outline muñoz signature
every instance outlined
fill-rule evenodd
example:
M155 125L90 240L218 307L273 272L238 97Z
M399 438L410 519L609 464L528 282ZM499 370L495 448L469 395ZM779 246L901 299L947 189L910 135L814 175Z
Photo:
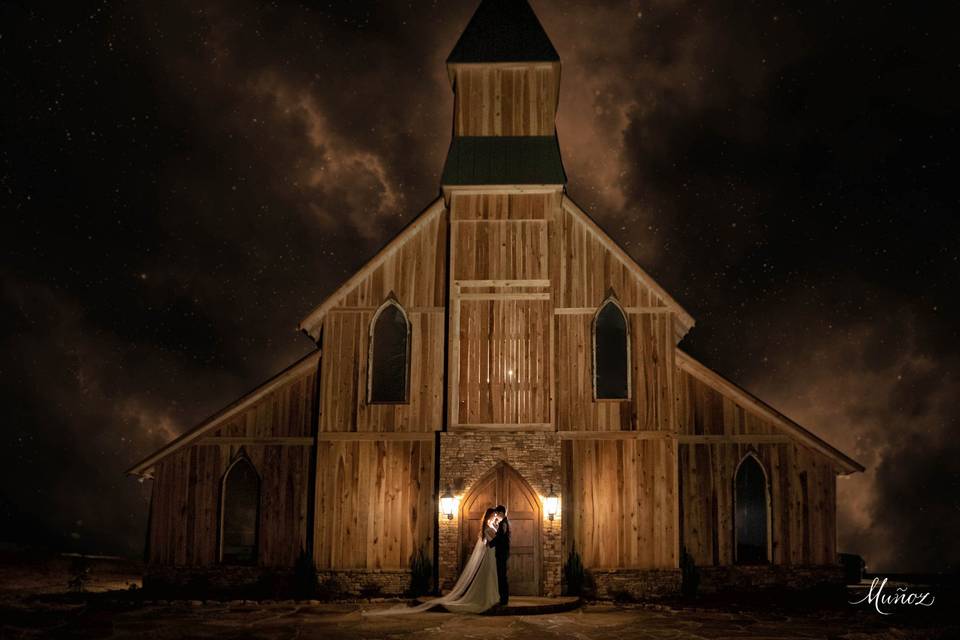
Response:
M897 587L895 595L886 595L881 592L889 579L885 578L880 583L878 578L874 578L866 596L860 600L849 604L872 603L878 612L883 615L889 615L893 613L881 610L880 605L907 605L932 606L935 600L931 593L927 592L921 593L908 592L908 587Z

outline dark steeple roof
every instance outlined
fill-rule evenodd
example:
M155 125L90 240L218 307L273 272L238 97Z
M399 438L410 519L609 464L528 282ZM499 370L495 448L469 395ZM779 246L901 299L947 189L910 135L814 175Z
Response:
M524 62L559 61L559 56L532 9L526 0L483 0L447 59L447 63L506 62Z

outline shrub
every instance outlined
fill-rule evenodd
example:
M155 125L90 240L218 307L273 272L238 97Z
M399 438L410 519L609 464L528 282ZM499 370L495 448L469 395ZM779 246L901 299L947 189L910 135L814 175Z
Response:
M411 557L410 562L410 568L411 576L408 596L415 597L430 593L433 571L433 567L431 562L424 552L422 545Z
M680 567L681 569L681 593L685 596L692 597L697 594L700 579L699 572L691 555L686 550L684 546L681 551Z
M567 594L573 596L580 596L584 594L586 583L586 575L579 555L575 549L570 552L564 568L564 572Z

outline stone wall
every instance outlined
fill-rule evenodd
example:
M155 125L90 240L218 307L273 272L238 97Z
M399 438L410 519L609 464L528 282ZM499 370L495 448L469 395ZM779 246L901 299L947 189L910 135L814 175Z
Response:
M841 585L845 584L845 575L842 565L734 565L697 567L696 571L699 578L698 591L702 593L711 593L723 591L738 591L769 588L803 589L826 584Z
M370 570L358 569L354 570L320 571L316 574L322 592L330 591L340 597L375 597L402 596L408 591L411 581L411 574L409 569L395 570Z
M456 496L461 497L479 480L501 462L505 462L518 472L540 496L546 496L552 488L562 501L560 439L556 432L445 432L440 435L440 493L451 487ZM542 546L542 596L559 596L561 587L561 514L557 514L555 520L543 519L540 538ZM442 590L450 590L459 574L458 541L458 518L450 520L443 514L438 514L439 542L439 577Z
M656 598L679 593L682 580L681 570L677 569L589 569L587 573L587 591L586 596L603 600L638 600Z

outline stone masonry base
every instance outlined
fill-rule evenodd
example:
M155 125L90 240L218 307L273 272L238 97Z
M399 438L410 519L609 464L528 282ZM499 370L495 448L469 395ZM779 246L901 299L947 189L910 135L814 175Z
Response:
M739 565L696 567L699 579L698 591L702 593L714 593L724 591L739 591L771 588L804 589L827 584L832 585L842 585L846 582L843 566L839 565Z

